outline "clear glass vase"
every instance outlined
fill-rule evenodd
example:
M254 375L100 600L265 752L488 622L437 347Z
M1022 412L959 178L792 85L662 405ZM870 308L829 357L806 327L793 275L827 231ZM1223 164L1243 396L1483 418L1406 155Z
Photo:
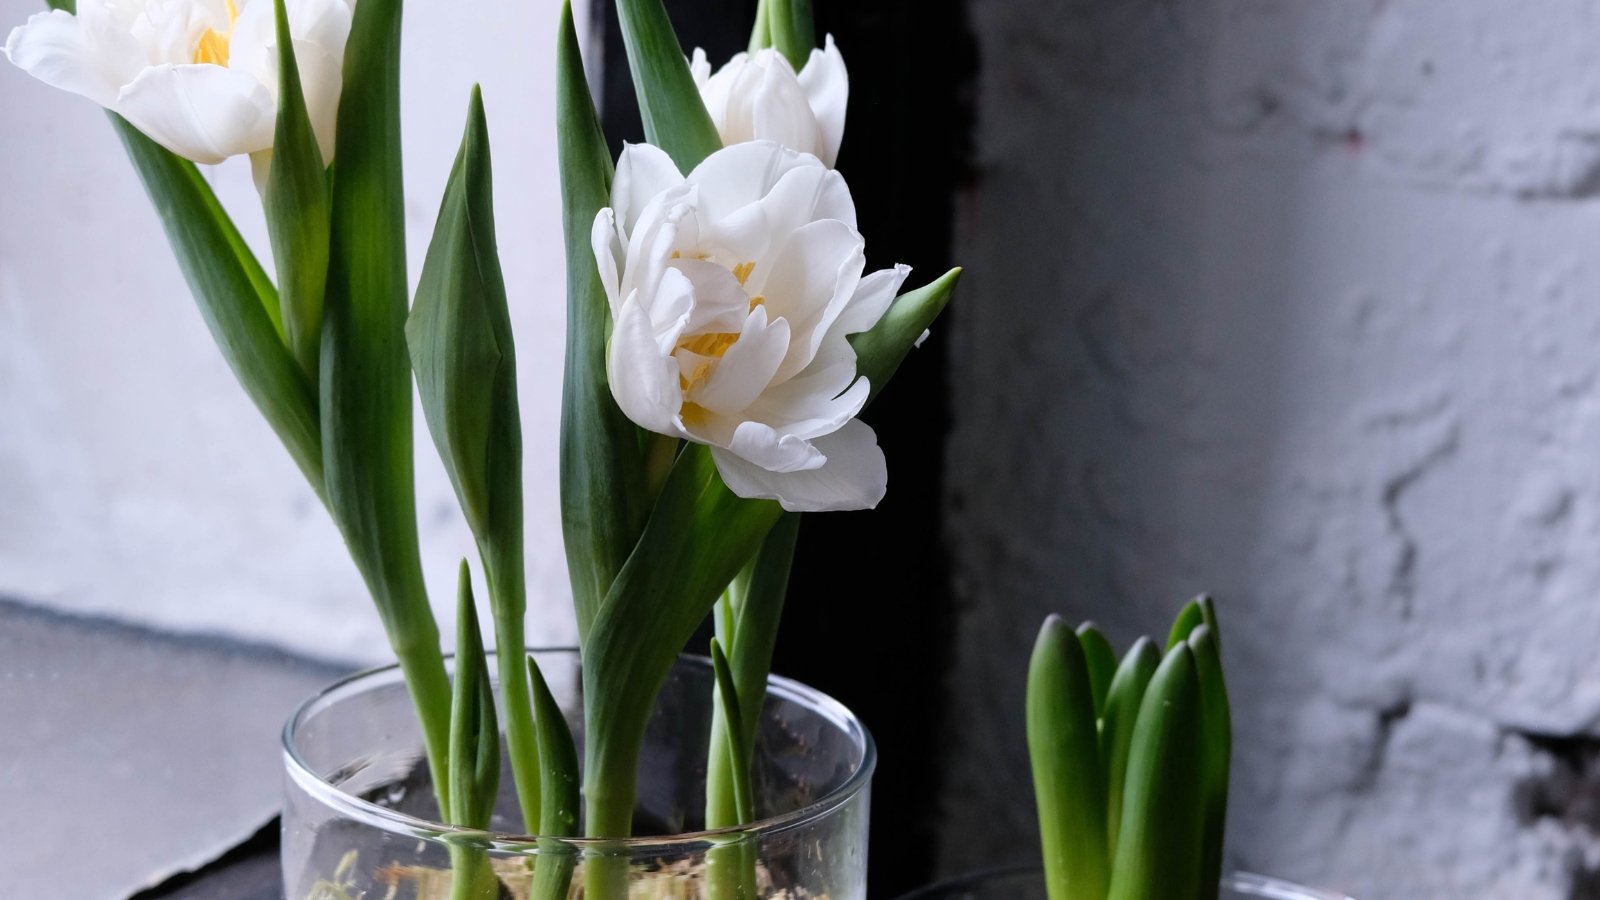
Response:
M625 900L620 887L585 893L584 880L626 886L626 897L636 900L746 900L756 898L858 900L865 896L869 794L876 753L869 733L849 711L827 696L786 678L771 678L754 748L753 791L758 820L749 826L711 831L701 829L714 674L709 659L684 655L675 663L651 718L642 755L633 839L621 840L554 839L523 835L509 768L502 771L499 801L488 833L442 826L424 758L422 735L400 672L395 665L361 673L336 683L301 705L285 727L286 801L282 819L282 860L286 900L460 900L575 898ZM582 757L581 670L576 650L532 651L570 725ZM470 890L454 883L451 870L469 867L478 874Z
M1043 871L1041 867L1028 865L998 868L964 875L904 895L898 900L1047 900ZM1247 873L1235 873L1224 876L1218 900L1351 900L1345 895L1308 888L1271 878Z

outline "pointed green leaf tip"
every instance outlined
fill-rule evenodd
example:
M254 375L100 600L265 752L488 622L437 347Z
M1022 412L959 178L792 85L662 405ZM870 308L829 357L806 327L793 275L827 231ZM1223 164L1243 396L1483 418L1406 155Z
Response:
M1050 900L1103 900L1109 879L1105 813L1105 785L1101 775L1093 694L1088 668L1079 639L1060 617L1052 615L1045 621L1035 644L1029 667L1026 698L1027 735L1044 853L1046 879Z
M520 440L516 437L514 364L506 294L496 249L487 125L480 90L473 88L463 140L448 182L405 331L427 424L474 533L483 541L491 529L490 487L502 473L491 470L492 459L509 454L493 446L494 440L518 440L517 462L520 467Z
M926 286L907 293L897 298L877 324L866 332L849 336L849 340L856 352L858 376L868 379L871 397L876 397L948 303L962 272L958 266Z
M665 151L683 172L688 173L706 157L722 147L721 140L701 98L688 66L688 61L661 0L617 0L619 22L647 140Z
M1187 602L1175 619L1169 633L1167 645L1168 650L1187 640L1193 630L1205 622L1205 614L1198 598Z
M542 837L568 837L577 835L580 798L580 774L575 746L564 715L534 658L527 657L528 674L533 687L533 704L541 769L541 811L537 833ZM533 887L528 896L532 900L565 900L569 895L571 878L577 860L569 847L542 841L540 855L536 862Z
M1124 790L1128 762L1140 708L1147 688L1161 662L1161 655L1149 637L1140 637L1128 651L1117 668L1109 688L1100 733L1100 750L1106 776L1108 809L1107 820L1108 849L1111 859L1115 858L1122 826Z
M452 824L478 829L487 829L496 798L500 768L499 752L500 744L492 687L474 603L468 564L464 559L460 565L458 591L458 641L450 729L450 773L452 805L449 815Z
M1199 895L1204 824L1200 753L1203 719L1199 677L1192 652L1185 642L1169 651L1150 682L1139 710L1127 766L1122 822L1115 855L1109 900L1193 900Z
M284 0L274 0L279 61L280 98L273 148L267 152L271 162L262 199L278 278L280 319L286 343L312 385L319 377L323 300L328 266L331 210L324 162L308 114L295 57Z
M1096 716L1103 715L1111 682L1116 672L1117 662L1115 651L1108 639L1093 623L1085 622L1076 631L1084 653L1094 697Z
M563 3L557 46L557 134L567 280L567 326L560 430L560 496L563 537L580 643L586 645L591 623L644 528L652 494L645 486L644 433L617 408L607 381L606 344L611 327L609 306L592 249L592 227L599 210L609 205L612 164L587 85L570 5Z
M1220 881L1231 759L1231 711L1224 678L1213 610L1208 622L1191 631L1187 643L1195 658L1204 718L1202 726L1201 770L1204 831L1200 880L1201 900L1216 900ZM1204 605L1209 606L1210 602L1206 597Z

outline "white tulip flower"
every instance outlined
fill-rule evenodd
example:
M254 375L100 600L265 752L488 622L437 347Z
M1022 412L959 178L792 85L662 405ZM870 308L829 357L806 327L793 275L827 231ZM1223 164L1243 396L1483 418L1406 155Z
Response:
M37 13L10 34L3 50L11 62L48 84L83 96L118 114L162 146L197 163L216 163L237 154L266 154L273 142L277 109L278 58L274 3L269 0L79 0L76 16L59 10ZM286 6L309 117L326 162L332 159L344 50L351 26L352 0L288 0Z
M628 145L617 164L611 208L601 210L594 223L593 246L615 323L608 348L608 378L615 401L630 419L651 431L708 445L725 484L740 497L775 499L791 512L873 508L886 492L886 462L872 429L855 418L867 400L870 385L857 376L857 355L845 336L870 329L888 309L910 269L904 265L864 275L864 240L857 230L855 206L843 178L816 158L765 140L731 145L709 156L685 178L662 150L650 145Z
M713 75L703 49L694 49L690 69L704 102L725 146L753 140L772 140L791 148L814 155L831 167L835 164L844 128L848 95L848 78L844 62L830 34L823 49L813 49L805 65L797 74L786 57L771 47L752 54L739 53Z

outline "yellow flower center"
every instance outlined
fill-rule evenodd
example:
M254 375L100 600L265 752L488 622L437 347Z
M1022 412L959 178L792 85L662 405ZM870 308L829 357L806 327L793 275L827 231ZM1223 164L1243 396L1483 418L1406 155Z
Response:
M687 337L679 341L676 348L704 358L686 374L680 373L680 388L686 393L707 380L715 369L715 360L720 360L741 336L738 332L706 332ZM731 272L742 287L747 282L756 265L752 260L731 267ZM703 419L704 411L697 404L690 402L683 405L685 421ZM750 299L749 307L751 311L765 302L763 297L758 295ZM702 260L708 259L704 254L696 254L694 258ZM679 251L673 251L672 258L681 258Z
M238 18L238 11L233 0L225 0L229 19L227 34L221 33L209 27L201 36L194 51L193 60L194 64L212 64L226 67L228 65L231 37Z

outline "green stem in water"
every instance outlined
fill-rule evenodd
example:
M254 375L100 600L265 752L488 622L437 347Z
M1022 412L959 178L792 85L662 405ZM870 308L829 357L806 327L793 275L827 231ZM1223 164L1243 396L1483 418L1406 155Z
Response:
M533 717L525 659L526 645L524 625L525 607L525 577L521 547L521 530L518 526L513 536L518 546L499 551L494 544L485 544L480 550L487 573L495 630L497 672L501 689L501 711L515 787L525 832L537 833L541 810L540 751Z

